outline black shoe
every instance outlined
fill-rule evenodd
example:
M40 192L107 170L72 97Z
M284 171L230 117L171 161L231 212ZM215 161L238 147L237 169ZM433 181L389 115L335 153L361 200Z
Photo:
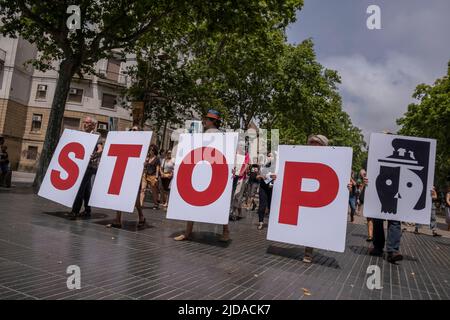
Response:
M142 219L144 220L138 222L137 226L140 227L144 227L146 223L146 218Z
M434 231L433 232L432 236L435 237L441 237L441 235Z
M395 263L395 262L403 260L403 256L399 253L388 253L387 260L387 261L391 263Z
M80 215L81 218L87 219L91 218L91 212L85 211L83 211Z
M72 220L76 220L78 215L76 213L72 212L70 212L69 215L69 219Z
M372 237L368 237L366 240L366 242L372 242L373 240L373 238Z
M371 248L370 250L369 248L369 255L373 256L382 257L383 255L383 251L381 250L379 250L375 248Z

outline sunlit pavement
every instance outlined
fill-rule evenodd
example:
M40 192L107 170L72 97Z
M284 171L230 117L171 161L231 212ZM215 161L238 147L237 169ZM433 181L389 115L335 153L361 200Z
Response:
M69 209L33 195L31 188L18 185L10 189L0 188L0 299L264 299L450 299L450 241L448 232L439 231L445 237L432 237L426 234L416 235L411 232L403 232L401 250L405 259L396 265L391 264L383 259L369 256L364 219L358 216L355 224L348 224L346 253L337 253L315 249L312 265L303 263L303 247L273 242L265 240L267 229L257 230L257 212L247 212L242 220L230 222L231 240L227 245L217 241L222 227L197 223L194 228L194 240L189 242L176 242L171 238L184 230L185 222L165 219L165 211L145 209L147 227L137 230L137 214L124 214L124 229L109 229L104 226L114 218L114 211L94 209L92 219L72 221L65 215ZM367 285L367 269L371 264L381 267L381 289L368 290ZM71 265L79 266L81 271L81 289L68 290L66 269ZM431 234L425 226L420 232ZM439 228L445 228L440 218Z

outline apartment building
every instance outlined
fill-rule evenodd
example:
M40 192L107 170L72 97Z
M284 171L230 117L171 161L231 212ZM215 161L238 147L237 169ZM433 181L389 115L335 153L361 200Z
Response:
M36 57L38 53L36 47L20 37L16 39L0 36L0 135L4 136L8 150L12 170L27 171L34 171L42 149L58 74L55 70L43 72L34 69L25 62ZM104 78L88 75L83 78L73 77L67 101L62 128L81 129L83 118L88 115L93 116L98 120L98 131L105 136L109 130L125 130L132 125L131 111L122 107L120 103L122 93L129 82L124 72L129 63L118 58L99 61L96 66L97 73L103 74Z

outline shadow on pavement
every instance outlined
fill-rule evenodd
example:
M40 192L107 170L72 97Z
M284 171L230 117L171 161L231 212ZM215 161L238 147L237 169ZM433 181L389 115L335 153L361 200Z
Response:
M69 211L44 211L42 213L57 217L62 218L69 220L70 220L69 213ZM100 213L92 213L90 218L84 218L80 217L76 219L78 220L88 220L103 219L108 217L108 215Z
M353 245L348 247L353 253L361 255L370 256L369 253L369 248L367 247L361 246L357 246ZM402 253L403 257L403 261L404 260L415 262L417 261L417 259L410 256ZM386 256L386 252L384 252L384 256ZM400 254L401 252L401 246L400 248Z
M212 232L192 232L191 236L189 241L191 242L210 245L223 248L227 248L231 243L232 239L226 242L219 241L221 234L217 234ZM171 239L181 234L183 234L184 230L176 232L175 232L170 235ZM182 241L180 242L185 242L186 240Z
M122 226L121 230L131 231L133 232L148 229L154 228L155 227L151 225L147 222L142 226L138 227L138 221L126 220L122 220ZM113 219L105 219L107 220L96 221L94 222L95 224L104 225L106 229L106 225L114 223L116 221ZM104 217L107 217L107 215L104 215Z
M304 256L304 247L299 248L297 247L292 247L288 248L284 247L279 247L275 245L270 245L267 249L267 253L291 259L298 260L303 260ZM324 255L316 250L314 250L312 264L314 264L332 268L336 269L340 269L340 266L335 258Z

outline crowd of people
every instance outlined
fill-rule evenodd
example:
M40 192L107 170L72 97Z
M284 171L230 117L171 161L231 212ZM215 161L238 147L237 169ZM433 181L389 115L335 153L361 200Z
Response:
M233 169L233 184L230 208L230 220L236 220L242 216L242 210L244 206L248 211L257 213L258 219L257 230L263 230L266 217L270 214L273 184L277 177L275 166L277 157L270 153L261 162L256 159L251 161L245 144L238 146L237 154L243 159L241 164ZM155 144L151 144L145 162L139 191L136 196L136 202L135 206L139 217L138 226L144 226L146 222L143 212L144 201L148 190L150 190L152 199L152 209L167 208L175 164L170 150L166 152L160 152ZM383 256L385 247L388 261L394 263L403 259L400 249L400 245L402 234L401 221L387 220L387 235L385 235L384 220L371 218L366 218L367 228L367 241L373 244L369 251L371 256ZM91 156L88 168L83 179L70 215L73 220L79 217L90 217L91 209L88 204L93 182L103 149L104 140L100 136L95 150ZM365 169L361 169L359 173L352 172L347 186L349 193L349 219L352 224L355 220L355 216L363 216L365 189L369 182L367 178ZM430 225L433 236L440 236L437 232L436 211L444 201L447 220L450 232L450 187L443 200L434 189L430 191L433 203ZM221 119L219 112L210 109L203 119L203 128L205 133L211 133L220 132ZM310 146L327 146L329 142L328 138L322 135L310 135L305 143ZM194 221L188 221L184 232L173 239L177 241L191 240L192 236ZM96 119L87 116L83 124L85 132L96 134ZM115 221L106 227L122 228L122 213L117 210ZM311 263L313 259L313 248L305 247L303 262ZM230 231L227 223L219 240L226 242L230 240ZM3 152L6 148L2 146L2 159L7 159ZM131 131L142 130L138 126L134 126ZM84 202L84 212L79 212ZM419 226L415 226L417 234Z

